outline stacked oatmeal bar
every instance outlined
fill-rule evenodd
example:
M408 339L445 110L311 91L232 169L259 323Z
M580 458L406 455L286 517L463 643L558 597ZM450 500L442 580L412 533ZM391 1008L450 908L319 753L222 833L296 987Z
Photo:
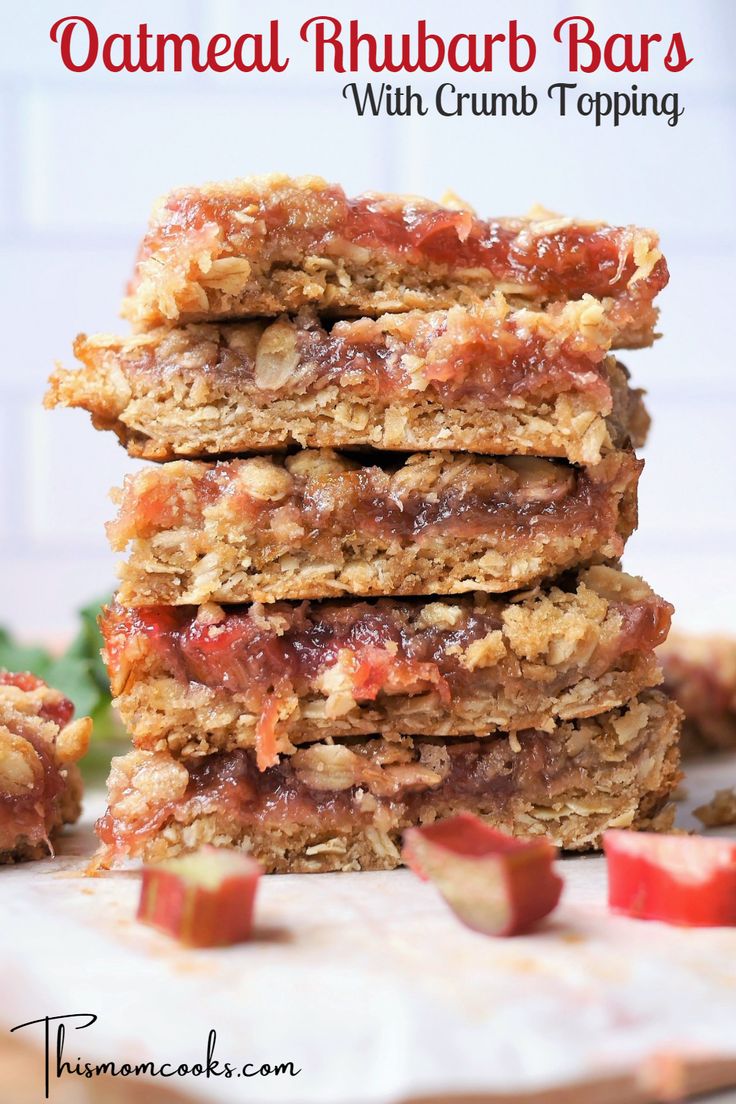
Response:
M354 199L321 179L272 176L178 191L160 201L143 242L124 312L134 327L132 337L79 337L75 347L82 369L54 373L48 403L87 408L97 427L113 430L132 456L160 462L127 477L109 533L114 549L127 553L115 602L103 616L107 665L135 749L112 764L108 812L98 826L106 863L124 855L156 859L208 843L246 848L270 871L315 871L396 867L404 829L465 810L520 836L544 835L568 849L594 848L606 827L668 827L670 794L678 779L678 708L655 689L662 677L653 651L667 636L672 607L617 564L637 520L638 447L646 435L649 417L613 350L650 345L667 268L653 232L536 214L527 218L484 220L460 203L371 194Z

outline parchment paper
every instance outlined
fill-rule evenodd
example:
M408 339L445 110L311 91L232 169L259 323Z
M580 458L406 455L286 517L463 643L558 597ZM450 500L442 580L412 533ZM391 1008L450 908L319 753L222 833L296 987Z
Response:
M257 906L257 933L253 943L222 951L188 952L134 920L140 882L132 869L89 880L80 874L94 845L90 824L100 807L98 798L82 826L69 836L58 859L0 870L0 914L2 918L2 1024L7 1027L47 1015L92 1012L99 1018L91 1028L67 1034L67 1056L123 1061L204 1062L209 1029L217 1030L216 1057L236 1065L293 1062L299 1075L224 1079L186 1078L176 1086L203 1101L309 1104L390 1104L424 1094L445 1097L464 1092L531 1092L611 1074L666 1067L675 1057L736 1056L736 929L682 930L609 916L605 906L605 863L599 855L561 860L566 885L561 907L537 934L509 940L486 938L460 926L433 889L408 872L270 877L262 879ZM693 769L687 781L691 806L712 795L714 788L736 783L736 756ZM25 1040L42 1044L41 1026L23 1029ZM690 823L683 805L680 823Z

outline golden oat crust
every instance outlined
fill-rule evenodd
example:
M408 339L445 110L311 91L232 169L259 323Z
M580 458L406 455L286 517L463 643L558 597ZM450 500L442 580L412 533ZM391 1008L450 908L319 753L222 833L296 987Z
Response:
M406 828L465 811L474 812L498 829L527 837L541 834L565 849L586 850L597 847L607 827L666 830L672 825L671 793L678 781L678 707L657 691L643 694L624 707L598 717L559 724L553 733L528 732L451 745L438 740L404 737L399 743L377 740L311 745L259 776L250 752L236 751L206 760L207 784L195 775L203 767L187 766L164 753L134 751L114 761L109 781L109 812L97 826L103 845L98 861L103 867L125 856L157 861L209 843L249 850L269 872L306 872L390 869L399 865L401 835ZM219 776L230 778L229 787L218 787Z

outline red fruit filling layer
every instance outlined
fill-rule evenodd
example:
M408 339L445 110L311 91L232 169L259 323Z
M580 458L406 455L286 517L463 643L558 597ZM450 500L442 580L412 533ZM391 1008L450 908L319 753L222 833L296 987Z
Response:
M420 403L425 395L446 404L473 401L495 409L521 398L543 404L569 392L586 395L604 415L609 413L613 403L605 360L606 348L576 333L558 341L511 319L489 318L458 309L454 312L431 312L411 326L387 332L372 319L337 322L328 333L315 319L303 320L293 327L295 365L284 379L279 373L275 392L302 394L336 384L343 390L386 403L400 395ZM207 358L205 370L242 387L256 381L256 359L251 344L230 339L233 332L222 326L217 334L190 334L191 347ZM185 371L181 335L174 340L125 348L124 357L127 370L147 374ZM74 353L86 363L94 364L99 352L78 339ZM419 368L408 370L413 357L423 362ZM270 393L267 384L259 378L259 392Z
M562 791L579 769L551 749L549 735L532 731L521 734L523 753L513 753L504 739L442 745L441 754L447 757L443 778L437 774L434 786L428 786L420 764L410 764L386 792L366 803L364 812L355 804L356 791L368 786L378 789L381 777L373 763L370 743L367 754L355 755L360 764L354 769L354 784L340 790L312 789L293 766L295 757L285 757L264 772L258 769L254 753L240 749L213 754L187 764L189 780L185 794L138 815L115 812L133 792L135 780L128 778L117 786L112 774L109 787L110 810L97 822L97 832L104 845L135 855L168 821L194 814L216 813L238 825L279 826L293 824L312 826L324 832L349 830L357 824L373 825L377 811L384 803L389 809L397 800L416 812L431 794L438 801L497 801L500 808L513 794L548 795ZM418 773L413 777L411 771L415 765Z
M418 627L408 619L418 607L383 599L376 602L276 604L266 607L267 618L248 607L229 607L215 624L197 616L196 608L159 606L128 608L117 605L107 608L101 622L112 679L136 656L153 655L166 672L182 679L238 693L263 695L285 684L302 692L309 690L346 650L350 654L352 679L358 700L373 700L381 691L420 693L435 685L448 701L478 680L479 673L462 664L462 653L475 641L502 627L501 613L506 603L490 601L479 611L469 609L452 628ZM672 607L654 594L650 599L627 603L612 603L610 609L621 617L621 628L604 649L599 647L584 665L588 675L599 674L624 653L652 651L666 636ZM577 678L577 667L561 669L562 679ZM486 686L490 677L488 667L481 672Z
M454 210L366 195L349 200L341 188L333 186L303 200L296 218L290 201L280 202L275 195L259 203L250 225L261 223L260 235L266 237L269 255L275 260L299 252L329 254L337 239L415 264L436 264L450 269L483 268L498 281L508 281L537 288L549 299L578 298L587 292L601 298L625 292L636 271L632 228L588 225L559 226L546 233L534 234L497 220L482 220L466 210ZM175 247L178 241L211 232L214 239L243 241L244 227L239 217L242 205L233 195L209 196L197 190L181 190L168 198L163 222L150 232L142 245L141 258ZM650 300L666 285L669 273L662 257L650 273L630 290L638 297Z
M316 540L354 531L387 543L397 539L405 543L441 537L469 539L486 536L498 544L528 541L556 535L570 539L592 533L601 534L601 542L619 540L621 553L625 542L619 532L619 501L624 490L634 492L643 464L628 453L613 453L591 470L543 460L489 461L459 468L456 479L443 481L434 492L397 489L394 478L377 465L292 477L291 488L273 502L248 492L246 479L240 479L243 461L229 461L192 469L182 481L162 477L128 478L117 518L107 529L114 547L123 549L129 540L149 537L175 527L201 525L206 509L226 500L228 515L252 528L254 539L262 532L264 543L270 543L270 533L293 521Z

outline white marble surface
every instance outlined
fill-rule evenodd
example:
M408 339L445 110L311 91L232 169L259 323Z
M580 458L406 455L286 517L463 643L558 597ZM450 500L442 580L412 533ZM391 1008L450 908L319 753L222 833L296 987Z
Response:
M221 1081L188 1078L177 1085L198 1100L333 1104L390 1104L421 1092L520 1091L570 1083L606 1072L633 1069L657 1054L721 1054L736 1057L736 930L681 930L609 916L605 906L605 862L598 856L562 860L565 890L560 908L538 934L510 940L484 938L461 927L434 892L408 872L264 878L259 891L256 940L248 945L217 952L188 952L134 920L139 881L132 870L86 880L81 872L93 844L88 822L66 841L59 860L0 870L0 913L3 919L1 1020L8 1026L46 1015L95 1012L99 1021L76 1037L70 1029L68 1050L97 1060L194 1062L204 1058L208 1029L218 1029L217 1057L235 1062L295 1062L299 1077ZM697 769L688 781L690 805L736 779L736 758ZM25 1030L26 1041L41 1043L40 1027Z

